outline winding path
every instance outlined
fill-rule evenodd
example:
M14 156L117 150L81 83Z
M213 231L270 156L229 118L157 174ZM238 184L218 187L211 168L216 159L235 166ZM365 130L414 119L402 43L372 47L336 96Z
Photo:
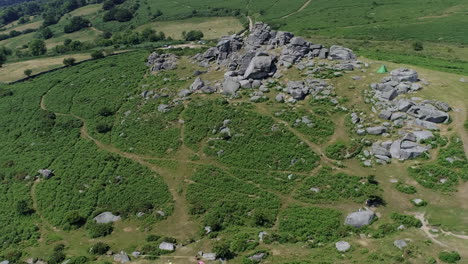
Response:
M313 0L308 0L307 2L302 5L304 6L302 6L296 11L282 17L281 18L281 19L285 19L298 13L299 13L305 9L312 1Z

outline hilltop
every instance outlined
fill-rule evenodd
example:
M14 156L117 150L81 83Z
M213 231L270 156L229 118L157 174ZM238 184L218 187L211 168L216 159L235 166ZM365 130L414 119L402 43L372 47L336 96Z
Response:
M0 209L2 242L1 257L12 262L34 258L56 264L69 259L73 263L124 262L129 259L139 263L196 263L195 256L210 264L214 258L227 258L229 263L424 263L460 257L467 259L465 200L468 163L466 156L468 134L463 124L467 119L467 86L458 75L384 62L390 72L375 73L384 63L358 56L351 49L337 45L330 46L312 42L290 32L278 31L263 23L255 23L247 34L223 37L208 49L159 49L154 52L139 50L94 59L13 84L1 86L0 106L3 110L1 134L2 195Z

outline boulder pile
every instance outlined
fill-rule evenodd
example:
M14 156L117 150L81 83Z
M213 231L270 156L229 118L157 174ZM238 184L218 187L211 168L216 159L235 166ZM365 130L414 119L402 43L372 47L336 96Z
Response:
M146 65L151 68L151 72L157 72L163 70L171 70L176 68L178 59L176 55L172 54L158 54L157 52L153 52L148 58Z

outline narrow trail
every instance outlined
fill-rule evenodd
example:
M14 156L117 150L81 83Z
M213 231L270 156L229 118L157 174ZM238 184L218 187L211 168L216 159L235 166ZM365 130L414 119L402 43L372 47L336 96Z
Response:
M431 229L432 229L428 221L425 217L425 213L417 213L416 212L415 217L416 218L422 222L422 227L420 228L426 235L429 238L435 243L441 246L446 247L450 247L449 245L445 243L438 240L439 236L439 234L437 234L431 233ZM468 240L468 235L463 235L455 234L449 231L445 231L440 228L438 228L440 234L447 236L449 236L464 240Z
M253 31L254 24L253 19L249 16L248 15L249 25L249 31Z
M285 19L298 13L299 13L305 9L312 1L313 0L308 0L307 2L302 5L304 6L302 6L296 11L282 17L281 18L281 19Z

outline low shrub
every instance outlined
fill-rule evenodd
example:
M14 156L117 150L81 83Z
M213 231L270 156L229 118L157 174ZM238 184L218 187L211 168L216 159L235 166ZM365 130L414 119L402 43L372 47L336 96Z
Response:
M444 262L447 263L457 263L460 259L461 261L461 257L458 252L454 251L449 252L447 251L443 251L439 253L439 259Z

